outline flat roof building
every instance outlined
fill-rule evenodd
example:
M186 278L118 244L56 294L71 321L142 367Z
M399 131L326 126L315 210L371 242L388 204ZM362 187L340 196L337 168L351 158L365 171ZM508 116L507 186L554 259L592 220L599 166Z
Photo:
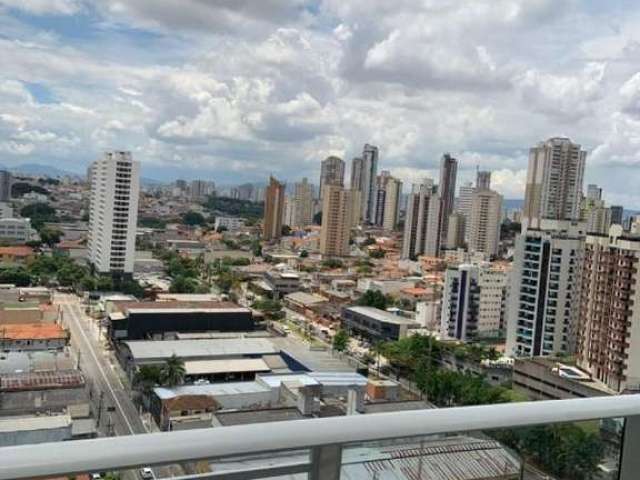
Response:
M192 302L168 301L166 302L124 302L115 304L115 310L109 315L111 338L115 340L137 340L151 338L163 338L168 334L179 332L230 331L254 331L254 320L251 310L230 302L218 302L202 301Z
M406 336L409 328L418 328L420 325L413 321L373 307L362 306L346 307L342 311L342 320L345 328L349 331L374 341L395 341Z

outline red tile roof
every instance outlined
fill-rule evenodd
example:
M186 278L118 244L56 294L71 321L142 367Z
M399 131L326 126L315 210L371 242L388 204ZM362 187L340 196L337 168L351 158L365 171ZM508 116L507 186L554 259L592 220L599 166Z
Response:
M32 324L10 324L0 325L0 339L15 340L45 340L67 338L68 334L59 324L34 323Z
M0 256L5 255L10 255L20 257L25 257L29 256L34 255L34 251L32 248L25 246L11 246L7 247L0 247Z

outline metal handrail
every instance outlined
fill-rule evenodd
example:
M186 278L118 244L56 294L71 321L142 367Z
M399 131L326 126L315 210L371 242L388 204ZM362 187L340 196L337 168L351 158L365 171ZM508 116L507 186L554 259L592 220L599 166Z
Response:
M569 422L640 415L640 395L624 395L615 397L544 401L373 414L268 423L138 435L0 448L0 480L30 479L99 471L105 471L233 456L389 439L448 433L519 427L542 424Z

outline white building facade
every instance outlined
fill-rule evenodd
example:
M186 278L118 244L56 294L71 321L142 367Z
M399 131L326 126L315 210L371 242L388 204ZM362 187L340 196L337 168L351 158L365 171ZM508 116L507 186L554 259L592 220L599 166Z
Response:
M98 273L131 274L134 268L140 180L140 163L132 160L131 152L121 151L105 152L104 157L91 164L91 182L89 236L88 246L89 252L89 260Z

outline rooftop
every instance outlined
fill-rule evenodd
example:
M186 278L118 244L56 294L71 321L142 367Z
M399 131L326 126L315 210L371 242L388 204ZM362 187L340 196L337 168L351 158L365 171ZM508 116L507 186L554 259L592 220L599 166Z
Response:
M363 315L367 316L381 322L397 324L398 325L417 325L413 320L404 318L390 313L389 312L372 307L364 306L353 306L346 309L347 310Z
M28 372L0 375L0 392L8 392L38 390L58 389L80 387L84 385L85 381L81 372L77 370L61 370L57 371Z
M151 302L121 302L116 305L122 313L169 313L210 312L226 312L249 313L250 309L242 307L232 302L210 301L173 301Z
M276 408L274 409L253 410L245 411L237 411L219 412L215 414L216 420L223 426L228 426L249 424L273 422L304 419L305 417L299 412L297 408Z
M63 428L70 426L72 422L69 415L55 415L53 416L39 416L17 417L0 417L0 433L7 433L17 431L30 431Z
M154 393L162 400L166 400L185 395L206 395L210 396L235 395L245 395L253 393L260 393L269 392L271 388L254 381L247 382L236 382L218 383L199 385L187 385L170 388L159 387L154 389Z
M277 353L278 349L267 339L261 338L235 338L231 339L210 339L188 340L142 341L128 341L124 343L129 349L134 359L140 361L169 358L174 354L183 359L208 357L212 358L219 357L268 354Z
M68 337L68 333L58 324L35 323L31 324L7 324L0 326L0 339L13 340L44 340L63 339Z
M312 305L329 301L326 298L319 295L311 294L299 291L301 292L294 292L285 296L285 300L286 299L305 305Z
M10 246L8 247L0 247L0 255L8 255L20 257L25 257L33 255L34 253L33 249L29 247L25 246Z
M271 371L269 367L262 359L246 358L240 359L208 360L188 361L184 364L187 375L208 375L222 373L257 372L266 372Z

